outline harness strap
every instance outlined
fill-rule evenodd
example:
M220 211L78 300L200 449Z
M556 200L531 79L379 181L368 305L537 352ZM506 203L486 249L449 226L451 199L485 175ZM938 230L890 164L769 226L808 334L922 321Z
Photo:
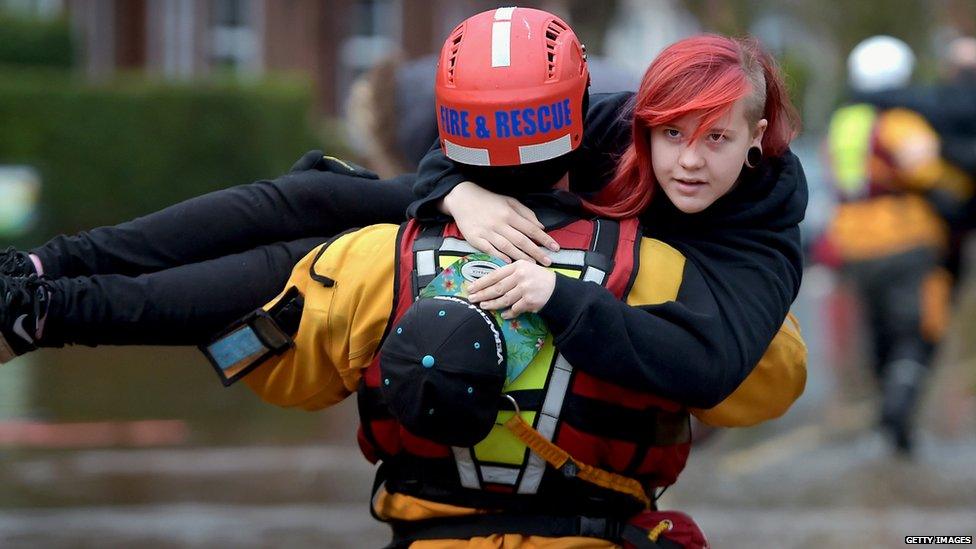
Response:
M421 228L417 237L413 244L412 251L414 255L414 268L413 273L411 302L419 295L420 291L432 281L440 270L436 262L436 254L443 241L444 224L431 224Z
M466 539L496 535L513 534L554 538L569 537L579 537L596 538L618 543L626 541L639 549L681 549L680 545L670 540L650 536L648 531L615 518L593 517L579 515L491 514L479 514L456 517L447 517L414 521L399 521L391 523L394 538L387 549L407 548L415 541L447 539Z
M637 480L591 466L574 459L570 454L545 438L522 419L518 412L505 423L505 427L530 449L555 468L570 477L575 477L603 488L628 495L643 503L646 509L651 509L653 501L647 495L643 487Z
M660 534L671 528L670 520L663 520L650 531L632 524L626 524L622 530L621 539L632 545L637 549L682 549L681 545L673 541L666 538L661 538Z

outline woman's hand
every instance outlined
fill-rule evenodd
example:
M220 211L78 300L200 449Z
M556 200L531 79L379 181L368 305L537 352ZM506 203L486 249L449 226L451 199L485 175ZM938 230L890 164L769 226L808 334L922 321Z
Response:
M499 195L484 189L472 182L462 182L446 195L441 206L444 212L453 217L461 233L470 244L481 251L500 258L507 262L522 260L537 262L543 265L550 265L551 261L540 245L557 252L559 246L545 231L534 212L514 198Z
M511 319L525 312L538 312L546 305L553 293L556 281L556 273L527 260L519 260L487 274L473 283L468 287L469 294L468 299L473 303L478 303L481 308L489 310L506 309L501 315L504 319Z

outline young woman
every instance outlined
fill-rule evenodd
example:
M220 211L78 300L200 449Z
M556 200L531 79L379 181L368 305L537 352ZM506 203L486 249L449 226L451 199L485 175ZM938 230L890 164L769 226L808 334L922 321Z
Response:
M486 177L482 170L458 166L435 147L423 161L418 177L404 176L388 181L374 181L355 168L309 152L289 175L200 197L118 226L55 239L32 251L47 278L2 277L0 331L12 356L35 347L68 344L191 344L203 342L225 325L270 299L287 279L291 266L314 246L343 228L403 219L399 212L414 198L407 188L412 181L423 198L409 211L422 220L443 216L437 205L456 218L465 236L478 248L514 259L547 260L535 244L552 245L534 215L505 196L489 195L466 181ZM683 253L699 272L674 302L633 309L615 316L602 333L631 333L626 345L615 346L607 356L608 367L629 369L660 393L706 408L726 397L753 368L781 324L799 287L801 267L798 226L806 204L806 186L798 160L786 149L795 117L769 60L751 43L736 43L724 49L742 78L742 60L750 57L763 74L766 97L764 116L774 130L763 135L764 156L755 169L743 169L739 184L707 210L692 214L683 212L667 193L631 192L625 186L644 180L645 191L657 187L648 168L647 115L630 107L633 93L592 96L581 144L567 159L570 189L596 204L608 204L622 192L632 197L625 207L640 213L647 234L663 240ZM578 326L602 300L596 298L557 315ZM538 170L528 169L501 174L510 184L538 183ZM565 340L564 347L593 348L596 329ZM11 276L34 271L22 253L10 253ZM665 365L676 356L691 357L679 372ZM649 99L643 86L637 104L646 104ZM707 100L696 109L716 109ZM604 197L597 193L614 178Z

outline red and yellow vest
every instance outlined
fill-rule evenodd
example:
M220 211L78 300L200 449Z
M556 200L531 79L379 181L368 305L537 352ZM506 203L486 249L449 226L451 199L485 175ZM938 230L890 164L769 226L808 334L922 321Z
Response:
M484 440L469 448L450 447L410 434L386 409L379 387L380 379L378 355L365 370L358 394L361 423L358 439L363 453L372 462L383 461L382 476L387 491L470 508L582 513L591 512L632 514L642 506L632 498L582 482L569 471L556 471L530 450L503 425L514 413L513 408L500 410L496 426ZM681 404L601 380L574 367L558 351L550 337L524 373L503 389L518 402L524 419L546 439L558 445L577 461L639 480L648 489L671 485L684 467L690 448L689 413ZM623 301L631 290L639 256L640 231L636 220L616 221L570 219L562 226L548 232L562 248L552 256L552 269L559 274L600 284ZM388 327L394 325L438 272L464 255L478 252L463 239L455 224L425 228L412 221L400 228L393 311Z

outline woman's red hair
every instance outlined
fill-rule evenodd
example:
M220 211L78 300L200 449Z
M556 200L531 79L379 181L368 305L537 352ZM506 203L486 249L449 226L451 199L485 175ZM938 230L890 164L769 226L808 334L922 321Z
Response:
M798 130L799 118L788 96L782 75L772 57L753 39L737 39L715 35L699 35L676 42L660 53L647 70L635 98L632 129L632 141L619 160L614 178L599 195L596 203L586 202L586 208L593 213L604 217L623 218L636 216L647 207L657 186L652 167L648 129L662 125L689 114L697 114L701 121L691 140L697 139L730 109L736 101L750 94L754 101L746 106L746 117L752 125L764 118L769 122L762 140L763 154L769 157L777 157L783 154Z

